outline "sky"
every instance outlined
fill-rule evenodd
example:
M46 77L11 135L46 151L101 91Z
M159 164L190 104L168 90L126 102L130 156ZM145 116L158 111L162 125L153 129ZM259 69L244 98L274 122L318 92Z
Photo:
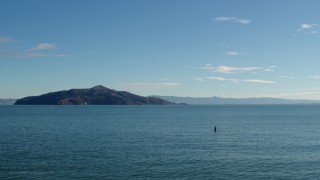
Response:
M320 0L264 0L260 1L246 0L109 0L30 0L26 1L16 0L1 0L0 5L0 98L19 98L74 88L89 88L99 84L112 89L127 91L144 96L154 95L175 96L208 97L216 96L240 98L253 97L271 97L295 99L320 99L320 15L319 10Z

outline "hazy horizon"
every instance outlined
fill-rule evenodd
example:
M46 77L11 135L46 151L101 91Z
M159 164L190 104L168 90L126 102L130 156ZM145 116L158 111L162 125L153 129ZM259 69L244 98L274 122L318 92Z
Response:
M320 37L320 17L317 13L320 2L315 0L305 1L251 1L247 0L239 1L222 0L218 1L205 0L201 1L181 0L172 1L168 0L154 1L141 0L133 1L87 1L60 1L42 1L38 0L22 1L12 0L0 2L0 77L1 89L0 98L19 98L75 88L89 88L99 84L112 89L131 92L142 96L158 95L162 96L248 98L270 97L274 98L320 100L320 73L318 69L320 53L317 47Z

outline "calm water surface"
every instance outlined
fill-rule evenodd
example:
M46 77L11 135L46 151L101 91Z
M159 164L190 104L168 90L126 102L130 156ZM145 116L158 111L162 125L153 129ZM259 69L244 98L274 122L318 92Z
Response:
M150 179L290 179L318 179L320 175L320 105L282 105L259 106L0 106L0 179ZM213 127L217 125L217 133L213 132Z

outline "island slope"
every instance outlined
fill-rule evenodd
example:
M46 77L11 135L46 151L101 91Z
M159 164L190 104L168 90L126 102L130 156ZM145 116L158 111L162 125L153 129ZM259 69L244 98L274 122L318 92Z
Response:
M53 92L45 94L38 96L32 96L23 98L16 101L15 105L163 105L174 104L174 103L155 97L145 97L137 95L124 91L118 91L104 87L104 86L99 85L89 89L72 89L63 91Z

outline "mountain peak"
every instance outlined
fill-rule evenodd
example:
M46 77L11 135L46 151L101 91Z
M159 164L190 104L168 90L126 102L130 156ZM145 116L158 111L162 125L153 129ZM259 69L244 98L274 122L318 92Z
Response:
M101 85L97 85L93 87L90 89L100 90L105 89L109 89Z

